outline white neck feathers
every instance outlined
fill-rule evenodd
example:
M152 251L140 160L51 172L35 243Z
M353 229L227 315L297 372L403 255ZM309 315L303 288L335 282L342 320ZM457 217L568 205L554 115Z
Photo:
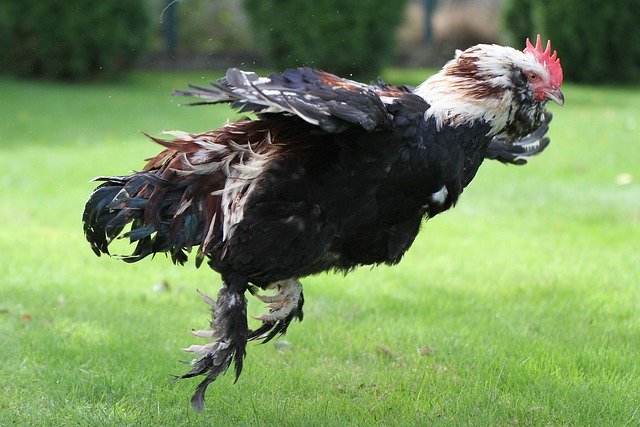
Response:
M458 51L455 58L447 63L441 70L415 89L414 93L426 100L431 105L425 115L426 119L433 117L436 121L438 128L447 125L456 127L462 124L484 121L491 125L490 136L499 133L513 118L514 111L511 107L514 102L511 77L513 65L529 58L523 58L525 54L512 48L495 45L477 45L462 52Z

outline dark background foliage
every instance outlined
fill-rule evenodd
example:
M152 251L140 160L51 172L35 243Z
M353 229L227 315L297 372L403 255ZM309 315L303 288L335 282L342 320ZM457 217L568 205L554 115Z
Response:
M373 77L392 59L396 30L404 10L405 0L356 0L352 1L336 0L316 0L307 2L296 0L244 0L255 34L256 40L260 41L263 51L277 69L282 69L304 65L320 68L344 76Z
M82 80L100 75L105 77L114 76L129 67L144 50L147 40L149 15L142 0L111 0L105 1L83 0L1 0L0 5L0 71L23 75L52 78Z
M538 31L553 41L553 47L558 50L564 73L572 81L596 83L609 82L630 82L640 80L640 31L637 27L640 23L640 0L580 0L508 0L504 10L504 20L506 28L514 39L521 40L526 36L534 37Z
M640 0L451 0L438 2L418 0L187 0L174 2L170 8L167 0L0 0L0 72L34 77L70 80L102 79L116 77L134 65L156 69L216 69L247 64L279 70L304 65L320 68L348 77L371 79L389 64L439 67L455 50L480 42L505 42L511 46L522 47L524 38L540 33L551 40L561 59L566 80L591 83L640 82ZM177 42L174 48L168 48L168 28L176 32ZM424 14L427 7L435 7L434 19L428 24ZM503 5L503 31L495 22ZM433 37L426 37L425 28L433 29ZM175 9L174 20L167 19L171 8Z

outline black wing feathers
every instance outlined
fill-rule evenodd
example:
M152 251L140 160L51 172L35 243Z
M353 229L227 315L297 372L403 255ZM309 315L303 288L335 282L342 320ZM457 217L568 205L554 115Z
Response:
M385 105L410 92L408 88L391 86L381 81L373 85L367 85L309 68L300 68L288 70L281 74L272 74L268 77L260 77L254 73L231 68L227 72L225 77L207 87L191 85L192 90L176 90L175 95L195 97L204 100L189 105L227 103L243 112L253 112L257 114L280 113L295 115L329 133L338 133L356 125L368 131L390 127L392 119Z

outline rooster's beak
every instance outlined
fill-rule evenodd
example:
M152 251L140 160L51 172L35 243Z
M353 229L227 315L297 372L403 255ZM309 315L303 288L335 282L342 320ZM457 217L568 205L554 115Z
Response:
M555 88L557 89L550 89L545 92L546 98L547 98L553 101L562 106L564 103L564 96L560 88Z

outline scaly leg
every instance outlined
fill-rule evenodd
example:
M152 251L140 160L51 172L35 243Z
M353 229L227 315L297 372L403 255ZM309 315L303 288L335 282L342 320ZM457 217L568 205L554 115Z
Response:
M234 278L225 281L215 301L211 298L201 293L201 297L212 309L212 318L210 325L212 330L208 331L203 330L191 332L196 336L213 340L212 342L202 345L193 345L183 350L201 356L191 362L192 370L177 378L188 378L207 374L206 378L199 384L191 400L192 405L196 411L201 411L204 406L204 396L207 386L217 378L220 374L225 372L233 360L235 361L235 375L237 380L242 370L245 349L249 331L247 325L246 308L247 302L244 294L247 284L246 280L239 278Z
M303 317L303 313L302 309L304 302L301 284L297 278L291 278L286 280L271 283L266 289L277 289L277 294L270 296L257 294L252 292L258 299L267 304L269 308L269 312L258 317L256 319L262 321L262 326L255 330L250 332L248 338L250 340L261 340L264 344L279 334L284 335L291 321L295 318L302 322Z

